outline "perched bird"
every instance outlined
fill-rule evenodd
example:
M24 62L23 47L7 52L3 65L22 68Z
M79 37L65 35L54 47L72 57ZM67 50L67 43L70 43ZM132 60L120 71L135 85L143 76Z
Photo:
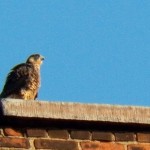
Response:
M6 81L1 94L0 93L0 98L10 98L19 99L30 100L34 100L37 98L38 92L40 85L40 67L44 59L44 57L38 54L34 54L30 56L29 56L26 62L27 63L22 63L12 68L6 79Z

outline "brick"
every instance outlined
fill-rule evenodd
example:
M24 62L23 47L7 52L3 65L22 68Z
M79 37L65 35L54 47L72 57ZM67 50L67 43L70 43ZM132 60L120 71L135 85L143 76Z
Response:
M23 135L20 130L11 128L4 128L3 131L5 136L23 136Z
M115 133L115 137L116 141L135 141L136 139L136 137L134 133L130 133L124 132L126 133Z
M69 134L67 130L48 130L48 135L52 138L66 139L70 138L69 137Z
M140 142L150 143L150 133L137 133L137 141Z
M27 136L30 137L46 137L47 135L46 130L42 129L27 129Z
M23 148L0 148L0 150L26 150Z
M89 131L71 131L70 135L72 139L77 139L86 140L90 140L91 134Z
M117 143L102 142L99 142L95 141L93 142L82 142L80 143L81 147L82 150L125 150L124 147L124 145Z
M30 148L30 145L28 140L24 138L16 138L4 137L0 137L0 147L7 147L12 148L10 147L19 148Z
M93 132L92 135L92 139L94 140L107 141L114 141L114 135L110 132Z
M142 144L131 144L133 145L128 145L127 148L127 150L150 150L150 145Z
M78 148L78 144L74 141L68 141L56 140L42 139L35 139L34 143L35 147L35 148L40 149L45 149L60 150L79 150Z

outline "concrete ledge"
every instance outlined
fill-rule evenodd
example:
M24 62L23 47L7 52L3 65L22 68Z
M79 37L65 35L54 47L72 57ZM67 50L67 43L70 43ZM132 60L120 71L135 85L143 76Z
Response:
M92 104L72 103L56 102L36 101L28 101L12 99L2 99L1 102L1 111L4 117L10 117L34 118L51 119L71 120L86 121L91 121L119 123L130 123L141 124L145 124L149 125L150 123L150 108L148 107L125 106L115 105L106 105Z

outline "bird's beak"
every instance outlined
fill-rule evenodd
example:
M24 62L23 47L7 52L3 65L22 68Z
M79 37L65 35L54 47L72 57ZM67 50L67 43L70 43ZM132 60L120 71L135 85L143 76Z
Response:
M42 61L45 59L42 55L41 58Z

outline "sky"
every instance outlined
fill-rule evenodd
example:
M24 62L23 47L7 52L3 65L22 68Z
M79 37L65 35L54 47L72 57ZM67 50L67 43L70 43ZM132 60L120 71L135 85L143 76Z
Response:
M1 0L0 3L0 92L2 89L7 75L12 67L20 63L25 62L28 56L35 53L39 53L45 57L44 63L41 68L41 87L39 91L39 95L38 100L89 103L127 105L150 106L150 1L146 0L83 0L42 0Z

